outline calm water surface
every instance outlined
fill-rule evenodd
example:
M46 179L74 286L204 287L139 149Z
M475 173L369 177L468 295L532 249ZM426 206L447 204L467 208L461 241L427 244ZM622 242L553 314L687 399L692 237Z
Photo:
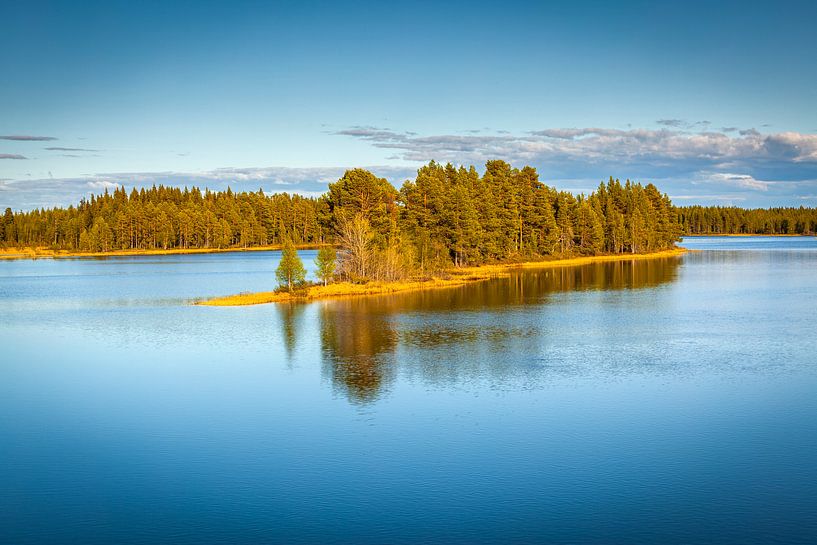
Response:
M815 543L817 528L817 238L688 238L684 246L702 250L680 258L517 273L511 277L452 289L378 298L236 308L199 307L188 304L199 297L272 289L278 253L260 253L0 262L0 543L488 543ZM310 267L315 252L302 253Z

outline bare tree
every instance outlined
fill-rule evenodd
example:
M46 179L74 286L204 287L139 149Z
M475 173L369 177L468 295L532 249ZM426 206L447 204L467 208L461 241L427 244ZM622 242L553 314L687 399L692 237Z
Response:
M338 270L341 275L352 281L365 280L372 272L372 263L373 250L372 245L374 234L368 220L361 214L357 214L350 218L341 218L338 227L339 242L342 248L338 256Z

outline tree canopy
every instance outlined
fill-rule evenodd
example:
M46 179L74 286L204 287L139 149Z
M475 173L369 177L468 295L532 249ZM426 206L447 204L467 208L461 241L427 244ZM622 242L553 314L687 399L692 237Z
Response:
M327 193L317 198L282 193L267 195L262 192L205 191L161 186L127 192L122 188L83 200L76 206L15 213L7 209L3 217L0 243L9 246L36 246L75 251L108 251L122 249L252 247L289 242L295 245L338 245L336 274L349 280L388 279L426 275L453 266L557 256L650 252L670 248L679 240L685 218L656 187L610 178L589 195L576 195L542 184L536 169L528 166L518 169L501 160L491 160L481 176L475 168L430 162L397 190L385 180L364 169L351 169L328 187Z

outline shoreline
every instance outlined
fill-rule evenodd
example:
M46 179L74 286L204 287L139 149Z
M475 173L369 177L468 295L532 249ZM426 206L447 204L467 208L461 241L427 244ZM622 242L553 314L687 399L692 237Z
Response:
M213 298L195 302L199 306L244 306L273 303L309 302L316 300L391 294L395 293L454 287L485 280L509 276L512 270L560 268L585 265L595 263L645 260L680 256L688 252L685 248L679 247L674 249L644 254L627 254L590 256L542 261L486 265L449 270L450 278L432 278L428 280L385 282L372 282L365 284L354 284L347 282L340 282L327 285L316 285L308 287L303 294L293 294L289 292L267 292L243 293Z
M78 252L66 250L55 250L40 247L36 248L27 247L23 248L0 248L0 260L29 259L99 258L165 255L206 254L242 252L278 251L284 247L280 244L240 248L233 247L227 248L196 248L148 249L136 249L116 250L105 252ZM817 237L817 234L810 235L804 234L765 234L727 233L725 234L683 234L681 238L771 237ZM299 250L312 249L318 249L324 246L332 246L325 244L302 244L294 246ZM590 256L594 257L618 257L616 256ZM630 254L634 255L648 255L646 254ZM545 262L530 262L534 263L547 263Z
M123 250L117 250L106 252L73 252L65 250L54 250L43 248L0 249L0 260L25 259L51 259L84 258L124 257L139 256L168 255L203 254L228 253L239 252L280 251L284 246L280 244L241 248L190 248ZM314 244L294 245L297 250L317 249L328 245Z
M738 233L730 233L728 234L690 234L680 235L684 238L695 238L699 237L704 238L710 238L743 237L817 237L817 234L760 234Z

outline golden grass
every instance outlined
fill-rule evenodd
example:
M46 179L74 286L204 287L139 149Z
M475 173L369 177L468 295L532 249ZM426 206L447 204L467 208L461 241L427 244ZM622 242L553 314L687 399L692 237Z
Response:
M683 248L669 250L645 254L625 254L601 256L593 256L524 263L487 265L449 270L449 278L434 278L426 280L416 280L389 282L371 282L364 284L354 284L346 282L333 283L326 286L312 286L297 295L286 292L273 292L245 293L215 298L195 303L207 306L239 306L281 302L308 301L320 299L378 295L420 290L446 288L458 286L473 282L509 275L509 271L516 269L548 268L578 266L600 262L644 260L679 256L688 251Z
M139 256L186 254L202 254L236 252L270 251L282 249L282 245L267 245L262 246L243 248L196 248L151 249L117 250L106 252L81 252L62 250L55 250L43 247L9 248L0 249L0 260L5 259L57 258L94 257ZM295 245L299 249L310 249L319 248L319 245Z
M39 256L38 249L30 248L24 248L20 249L16 248L0 248L0 259L25 259L37 257Z
M484 274L496 271L507 271L515 269L546 268L550 268L578 266L602 262L613 262L630 261L672 257L679 256L690 251L684 248L674 248L674 249L642 254L625 254L589 256L507 264L493 264L467 268L462 270L471 272L475 274Z
M370 282L363 284L357 284L346 282L333 283L326 286L318 285L308 287L305 291L293 293L285 292L269 292L247 293L215 298L195 303L206 306L239 306L281 302L308 301L319 299L353 297L390 294L400 292L454 287L459 286L472 282L508 274L499 272L487 274L458 274L454 277L444 279L434 278L427 280L414 280L387 282Z
M42 247L6 248L0 248L0 260L9 259L58 258L91 257L141 256L160 255L225 253L230 252L246 252L282 250L282 245L267 245L262 246L243 248L200 248L190 249L176 248L164 250L160 249L115 250L106 252L93 252L58 250ZM478 267L477 269L498 267L502 268L519 266L526 267L541 267L543 263L554 263L558 262L564 265L543 265L547 266L563 266L609 260L600 258L612 258L612 260L631 259L629 253L628 256L596 256L589 258L575 258L560 260L524 263L513 265L493 265ZM778 237L799 237L816 235L782 234L767 235L749 234L696 234L683 237L753 237L757 236ZM318 249L321 245L295 245L299 249ZM650 256L655 254L636 254L632 258L639 256ZM591 259L594 261L584 261L580 263L575 260Z

